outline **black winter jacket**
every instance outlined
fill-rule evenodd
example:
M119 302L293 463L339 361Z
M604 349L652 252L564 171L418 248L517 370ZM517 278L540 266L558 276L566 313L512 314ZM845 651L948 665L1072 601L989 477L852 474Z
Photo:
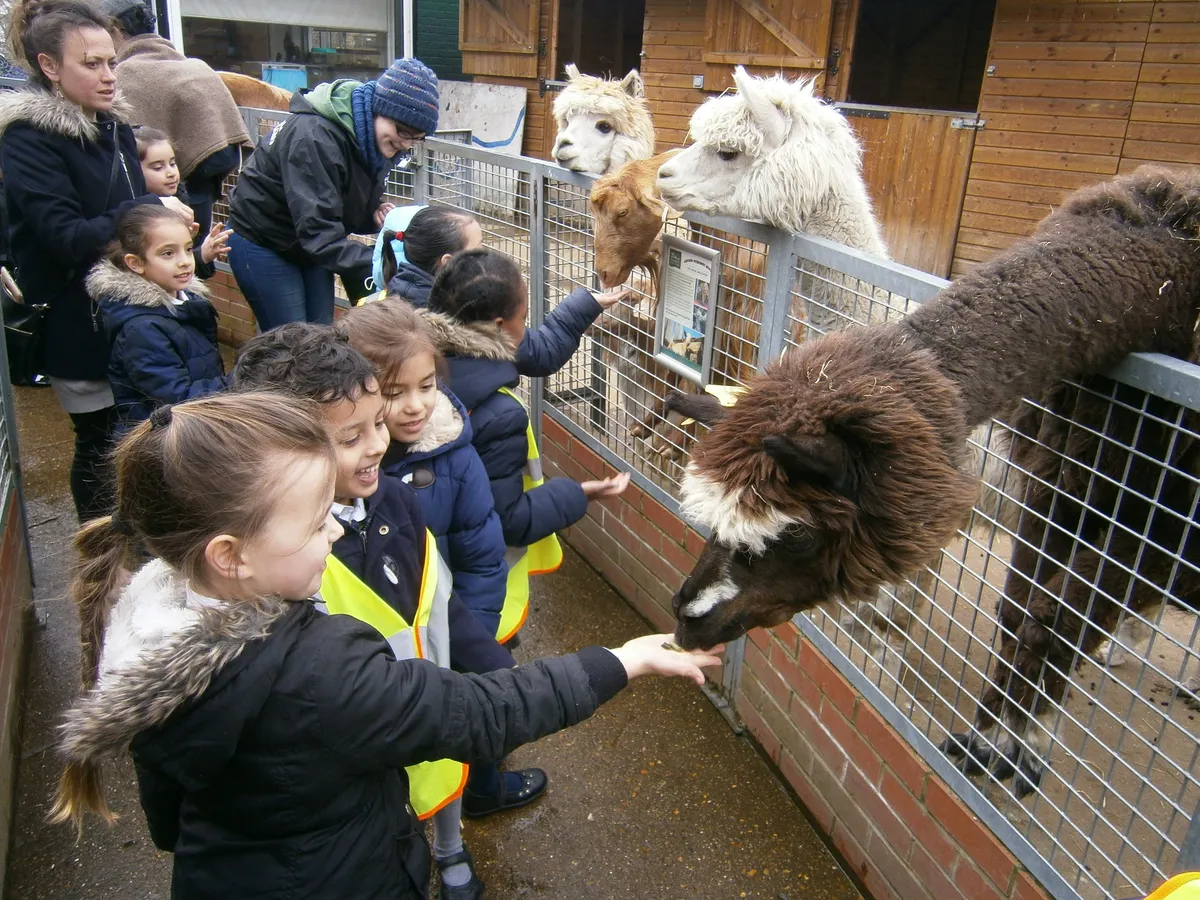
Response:
M140 203L159 203L158 197L147 195L131 127L122 121L120 107L90 122L78 107L37 88L0 94L0 161L6 192L16 279L29 303L48 303L44 373L64 379L103 380L107 375L109 343L99 320L98 309L85 290L84 279L115 235L116 222L129 208ZM118 140L122 151L115 181L111 179Z
M347 238L351 233L373 234L377 230L372 216L381 203L386 174L375 178L366 168L352 136L339 124L317 113L301 93L295 94L290 104L291 116L257 146L241 172L230 197L229 227L242 237L299 265L316 265L340 274L355 299L365 293L364 283L372 271L373 248Z
M242 603L201 613L188 605L182 578L157 559L138 571L111 613L102 656L100 682L68 715L61 748L68 759L99 761L131 749L138 774L140 797L155 845L175 854L172 890L174 900L410 900L426 896L431 858L422 832L407 806L408 788L403 766L446 757L479 764L500 759L516 747L585 719L626 684L625 670L611 653L599 648L484 675L460 675L423 660L396 661L385 641L369 626L347 616L324 616L305 601Z
M377 491L365 501L367 516L361 523L344 524L345 534L334 544L333 553L346 567L410 623L417 609L422 574L425 564L426 526L420 504L412 488L395 477L381 473ZM451 664L456 671L482 673L515 666L515 661L457 595L453 594L449 602L448 617Z

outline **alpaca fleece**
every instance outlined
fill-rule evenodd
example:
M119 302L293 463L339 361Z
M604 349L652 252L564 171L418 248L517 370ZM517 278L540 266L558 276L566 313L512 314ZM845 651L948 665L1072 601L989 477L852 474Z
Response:
M883 584L909 577L931 561L962 525L977 493L975 480L963 471L964 442L973 426L1014 412L1023 396L1061 404L1079 402L1060 382L1097 377L1132 352L1161 352L1184 359L1193 355L1200 290L1200 174L1144 167L1132 175L1076 193L1034 235L969 273L901 322L838 333L799 346L750 383L750 390L698 445L684 483L684 508L713 531L699 564L676 597L676 610L685 612L702 590L721 580L740 588L703 616L682 619L677 633L684 647L721 639L838 597L869 597ZM1035 468L1068 448L1014 444L1014 458ZM1088 439L1073 429L1071 453Z

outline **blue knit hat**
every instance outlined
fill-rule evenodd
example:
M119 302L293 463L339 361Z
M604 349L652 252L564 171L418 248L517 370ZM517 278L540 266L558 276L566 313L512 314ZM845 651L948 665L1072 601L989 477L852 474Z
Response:
M432 134L436 131L439 113L438 79L435 73L417 59L396 59L392 64L376 81L372 106L372 114L394 120L424 134Z

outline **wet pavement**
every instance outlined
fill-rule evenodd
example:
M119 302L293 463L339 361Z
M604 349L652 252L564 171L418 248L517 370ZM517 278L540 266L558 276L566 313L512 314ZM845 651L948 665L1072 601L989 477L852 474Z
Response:
M794 800L748 739L736 736L698 688L676 679L641 679L580 726L520 749L509 757L509 767L537 765L547 770L551 784L546 797L529 807L465 825L465 835L490 898L636 898L809 900L849 900L860 896ZM147 836L129 761L109 768L108 799L121 820L111 828L93 820L78 843L71 829L46 825L45 812L60 770L52 748L58 714L74 695L78 681L78 625L66 595L74 515L66 482L72 445L69 423L48 389L16 389L27 505L35 556L37 618L25 695L17 810L7 887L13 900L52 898L168 898L171 856L157 851ZM519 661L570 651L591 643L613 646L648 630L645 622L570 550L561 571L535 580L532 612L516 654Z

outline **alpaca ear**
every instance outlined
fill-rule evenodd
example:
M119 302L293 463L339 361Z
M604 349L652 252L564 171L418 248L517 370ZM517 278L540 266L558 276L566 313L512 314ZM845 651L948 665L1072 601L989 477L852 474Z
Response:
M687 418L692 418L704 424L709 425L727 416L727 410L721 404L717 398L707 394L695 394L673 391L664 396L664 406L667 413L677 413Z
M644 97L644 84L639 72L637 69L632 69L620 82L621 88L634 98L640 98Z
M781 434L765 437L763 444L765 452L782 467L790 482L809 482L830 490L848 499L854 500L857 492L857 481L849 449L841 439L833 435L802 435L795 438Z
M768 151L774 150L783 144L787 133L787 124L782 112L770 99L759 80L749 76L743 66L737 66L734 71L734 81L740 95L745 101L755 123L763 134Z
M580 77L580 72L575 63L569 63L565 67L565 71L569 81Z

